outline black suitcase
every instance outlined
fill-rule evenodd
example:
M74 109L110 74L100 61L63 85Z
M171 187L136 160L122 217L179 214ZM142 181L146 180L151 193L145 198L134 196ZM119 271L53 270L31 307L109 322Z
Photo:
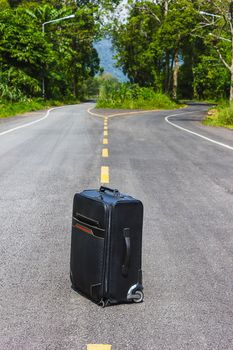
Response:
M73 207L70 270L70 276L73 289L83 294L103 306L119 303L128 302L141 302L143 299L143 294L141 262L142 231L143 217L143 206L141 202L130 196L121 194L118 190L113 190L102 186L99 190L86 190L80 193L75 193Z

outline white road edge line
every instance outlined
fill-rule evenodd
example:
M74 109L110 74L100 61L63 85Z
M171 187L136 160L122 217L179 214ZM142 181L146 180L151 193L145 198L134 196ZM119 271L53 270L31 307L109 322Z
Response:
M28 127L41 121L45 119L49 116L50 112L56 109L58 109L66 107L67 106L63 106L59 107L54 107L48 110L44 116L43 117L36 120L19 126L5 131L0 133L0 136L2 136L6 134L10 133L16 130L23 128Z
M233 150L233 147L230 146L223 143L219 142L207 137L192 131L188 129L182 127L176 124L171 122L169 119L169 118L180 115L184 115L194 113L196 112L185 112L187 113L182 113L170 115L165 117L166 122L173 126L174 127L199 137L208 141L216 144L223 147L228 149Z

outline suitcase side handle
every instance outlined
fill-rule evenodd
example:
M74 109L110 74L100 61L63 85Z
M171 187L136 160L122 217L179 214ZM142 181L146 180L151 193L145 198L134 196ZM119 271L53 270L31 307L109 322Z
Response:
M110 192L115 196L119 196L120 194L120 193L117 189L113 189L103 186L101 186L99 190L101 192L109 191Z
M128 275L130 260L131 247L130 234L130 229L128 228L124 228L123 231L124 238L125 244L125 254L124 261L122 267L122 274L123 276L127 276Z

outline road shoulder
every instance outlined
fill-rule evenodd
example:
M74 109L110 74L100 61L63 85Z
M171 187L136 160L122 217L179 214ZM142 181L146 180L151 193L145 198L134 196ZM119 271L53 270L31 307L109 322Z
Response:
M187 108L187 114L185 113L177 114L173 116L172 114L168 115L168 120L173 123L179 127L186 129L191 132L216 141L217 142L223 143L233 148L233 130L227 128L221 127L208 126L203 124L202 122L205 117L207 111L204 110L200 111L194 111L196 110L191 111Z
M0 132L3 132L7 130L12 128L17 127L26 123L31 122L37 119L41 118L46 114L47 110L48 109L44 109L44 110L29 112L23 114L5 118L0 118Z

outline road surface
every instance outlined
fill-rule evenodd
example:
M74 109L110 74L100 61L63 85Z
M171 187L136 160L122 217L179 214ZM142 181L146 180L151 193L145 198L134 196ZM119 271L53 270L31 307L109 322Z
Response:
M195 105L182 110L154 112L109 118L108 125L108 145L103 146L104 119L89 115L86 110L94 105L89 103L52 110L42 121L43 112L24 117L0 122L0 326L0 349L5 350L85 350L86 344L99 343L112 344L112 350L205 350L233 350L233 131L203 127L199 121L208 107ZM143 240L143 264L145 301L141 304L116 306L103 309L71 290L69 278L69 259L72 204L73 194L86 188L97 188L100 184L100 170L103 165L109 168L109 185L142 200L145 208ZM108 147L109 157L102 157L102 147ZM168 121L183 128L178 129Z

